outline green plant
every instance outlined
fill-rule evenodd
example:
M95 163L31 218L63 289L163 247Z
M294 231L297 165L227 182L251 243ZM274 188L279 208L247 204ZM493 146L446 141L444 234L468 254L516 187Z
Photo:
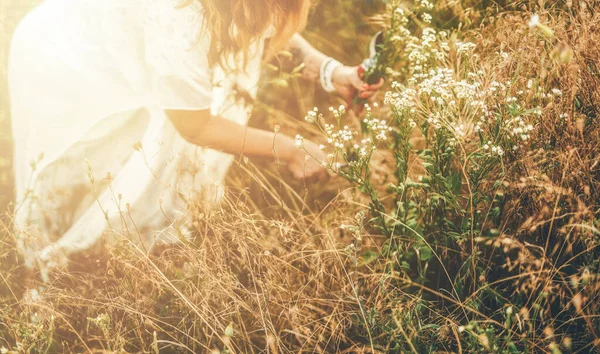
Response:
M460 341L470 350L502 353L529 352L545 348L560 353L559 345L553 340L539 340L534 333L548 331L540 317L548 316L548 310L561 300L561 296L548 296L548 286L533 286L538 293L535 301L522 289L506 285L502 279L495 287L487 279L510 277L514 267L543 272L545 265L535 261L535 253L515 238L524 235L522 228L511 220L507 197L515 177L509 170L523 166L531 151L541 146L542 117L555 114L548 109L563 99L563 92L545 77L527 76L518 63L508 77L494 72L512 57L501 48L492 55L479 56L477 45L460 38L469 35L460 30L441 30L422 25L435 18L425 11L418 17L405 15L405 11L392 2L388 7L388 17L394 27L387 29L386 39L380 49L382 56L370 75L392 74L396 79L385 96L385 107L368 107L365 115L354 128L343 106L331 110L334 120L330 124L316 108L306 116L306 120L318 126L329 143L321 147L329 153L328 160L323 162L331 171L347 180L368 198L371 218L368 223L371 233L385 235L385 240L377 250L363 250L363 257L378 258L383 277L395 277L395 286L404 287L412 294L441 305L440 312L427 314L433 318L445 313L457 322L470 324L456 327L462 335ZM372 175L373 155L382 151L394 157L392 180L386 189L380 188ZM393 323L388 330L378 329L392 337L406 324L389 320L392 313L378 315L373 323L363 322L369 333L384 323ZM550 49L555 42L550 27L540 24L536 14L536 24L529 24L532 37L541 36ZM571 56L557 54L555 48L546 52L559 65L568 63ZM426 352L416 336L408 341L412 351ZM545 275L522 274L542 283L554 281ZM514 308L521 308L519 324L517 329L513 318ZM419 0L417 7L433 10L433 5ZM547 230L544 249L548 248L553 230ZM560 113L557 118L563 125L569 113ZM531 317L527 308L535 309Z

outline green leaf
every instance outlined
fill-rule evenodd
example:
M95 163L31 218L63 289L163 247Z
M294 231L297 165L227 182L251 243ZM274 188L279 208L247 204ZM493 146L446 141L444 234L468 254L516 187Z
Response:
M233 324L234 323L230 323L225 330L224 335L227 337L232 337L234 333Z
M371 250L367 250L369 251L364 252L361 257L361 260L358 265L361 266L367 265L373 262L379 258L379 254L376 252Z
M426 170L427 171L431 173L433 171L434 167L435 166L431 163L427 162L422 162L422 165Z
M433 256L433 252L429 246L427 245L422 245L418 248L420 255L420 260L424 262L425 262L429 261L432 257Z
M460 194L462 187L462 177L463 177L461 172L456 172L450 175L450 181L452 188L452 189L455 195L460 195Z
M401 264L401 268L405 270L406 271L410 271L411 269L411 268L410 264L406 261L402 261Z

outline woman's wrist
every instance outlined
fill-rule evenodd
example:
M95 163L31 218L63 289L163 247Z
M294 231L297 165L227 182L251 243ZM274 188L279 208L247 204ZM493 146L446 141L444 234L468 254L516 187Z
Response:
M335 68L335 69L332 73L331 82L332 80L332 85L336 88L344 83L344 79L348 74L349 71L350 73L353 69L343 64L339 66Z
M327 57L322 61L320 68L320 73L319 77L322 88L327 92L331 93L336 91L334 83L334 76L336 72L343 67L343 64L331 57Z
M295 140L284 134L276 133L273 142L273 153L275 157L279 160L283 161L288 162L293 159L297 151L297 148L295 144Z

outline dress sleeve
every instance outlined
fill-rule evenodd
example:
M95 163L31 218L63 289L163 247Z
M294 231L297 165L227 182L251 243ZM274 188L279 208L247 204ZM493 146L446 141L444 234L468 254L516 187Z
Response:
M146 0L146 15L144 20L145 50L146 61L150 75L150 82L153 99L157 105L164 109L193 110L202 110L211 108L212 98L212 70L209 64L208 55L211 38L203 29L203 10L198 1L172 0Z

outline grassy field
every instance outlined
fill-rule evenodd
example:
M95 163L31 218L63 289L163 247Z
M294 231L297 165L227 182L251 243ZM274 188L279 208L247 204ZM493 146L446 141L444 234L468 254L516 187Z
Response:
M37 300L25 295L24 278L33 276L23 269L8 222L0 236L0 351L18 353L92 352L337 353L600 353L600 244L599 229L600 173L599 75L600 5L592 0L544 1L386 1L327 0L317 4L305 35L317 48L349 64L358 64L366 54L367 38L387 23L385 49L379 69L387 78L386 94L358 116L338 106L343 102L292 76L284 58L273 63L278 69L266 68L251 125L271 129L278 124L284 132L321 141L330 157L326 164L337 177L316 186L292 181L285 170L268 160L236 163L227 178L227 198L215 211L196 210L194 241L167 249L160 255L145 256L124 240L108 247L101 257L75 257L68 268L55 272ZM3 205L11 201L9 117L6 94L0 103L0 187ZM0 0L1 43L5 49L15 24L34 3ZM2 51L1 88L5 92L6 51Z

